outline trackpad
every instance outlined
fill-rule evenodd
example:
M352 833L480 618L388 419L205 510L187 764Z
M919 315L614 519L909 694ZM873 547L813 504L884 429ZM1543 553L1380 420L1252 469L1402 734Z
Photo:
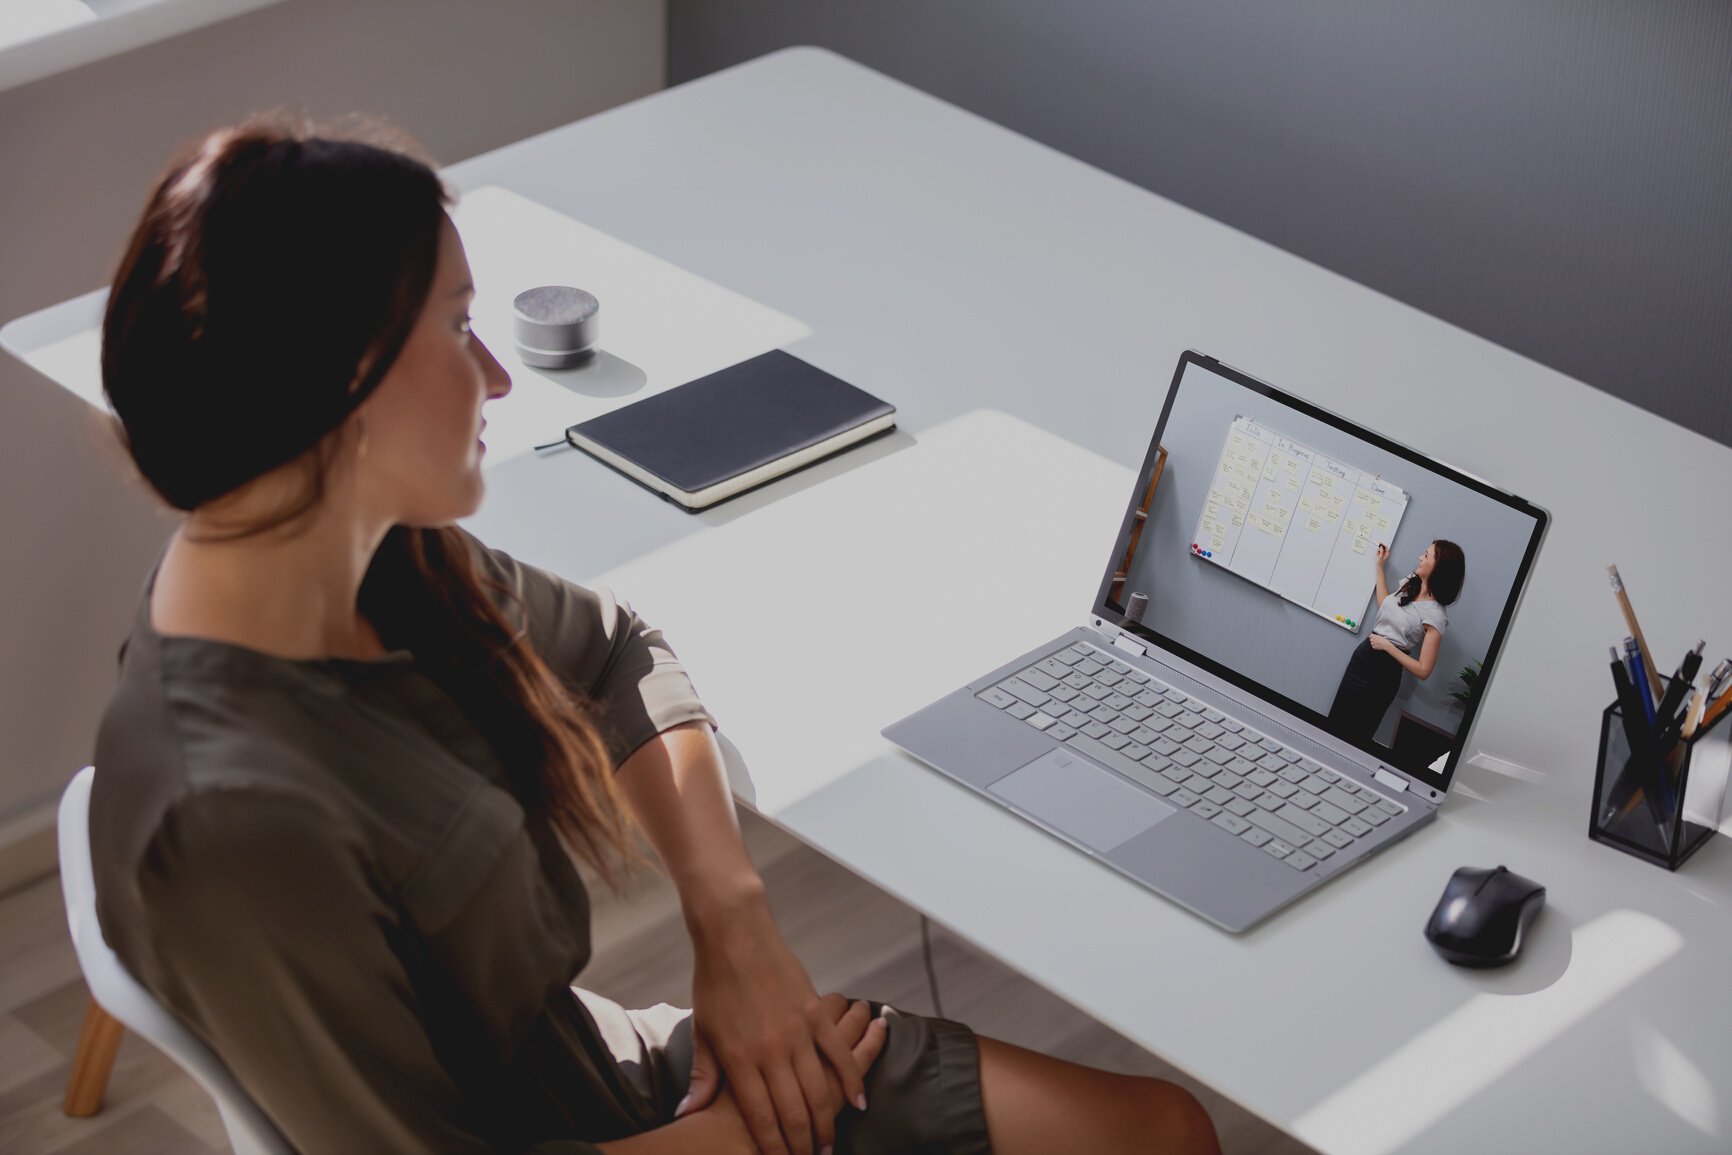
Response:
M1076 753L1064 748L1054 749L992 784L989 791L1101 853L1109 851L1149 828L1175 812L1173 808L1130 785Z

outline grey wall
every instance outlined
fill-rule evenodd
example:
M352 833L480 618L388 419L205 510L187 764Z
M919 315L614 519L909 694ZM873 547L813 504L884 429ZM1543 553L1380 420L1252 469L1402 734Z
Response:
M1462 714L1447 697L1462 666L1485 656L1534 527L1530 518L1200 367L1189 368L1160 439L1169 455L1125 587L1151 595L1145 623L1162 634L1254 678L1321 713L1327 713L1351 651L1368 636L1375 615L1373 562L1368 555L1365 570L1366 617L1352 633L1232 572L1188 552L1228 428L1242 414L1345 464L1379 476L1408 492L1410 502L1391 542L1387 574L1392 587L1411 572L1426 544L1439 537L1457 541L1466 554L1468 578L1459 601L1447 608L1449 620L1432 677L1423 683L1408 675L1378 737L1387 744L1401 709L1451 731L1457 729Z
M675 83L792 43L826 46L1723 442L1732 440L1732 5L1721 2L1643 4L1580 0L1433 0L1429 3L1266 0L894 0L841 4L793 0L669 0L669 80Z
M285 103L322 116L355 110L385 114L414 135L442 162L457 161L657 90L665 77L665 7L656 0L367 0L287 1L0 94L0 318L10 319L106 284L153 180L183 141L257 109ZM0 356L0 521L6 533L0 587L0 828L19 815L38 816L89 754L94 724L112 686L115 655L147 567L172 525L128 479L119 454L85 405L6 356Z

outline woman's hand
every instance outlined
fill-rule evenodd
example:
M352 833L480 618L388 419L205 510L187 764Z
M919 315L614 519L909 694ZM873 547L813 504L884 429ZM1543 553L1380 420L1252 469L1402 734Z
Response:
M1368 641L1373 650L1389 653L1393 653L1399 649L1391 640L1382 635L1374 633L1369 636Z
M696 958L693 989L694 1031L712 1048L757 1145L764 1155L814 1155L834 1144L834 1120L845 1101L864 1111L864 1070L838 1024L838 1013L818 997L802 965L788 948L764 906L732 919L718 930L694 935Z
M733 1087L725 1085L714 1050L702 1032L695 1032L693 1061L689 1092L676 1111L675 1118L703 1109L730 1118L743 1134L751 1134ZM871 1017L869 1005L863 1001L849 1003L842 995L832 993L819 1000L824 1014L832 1021L860 1070L869 1070L881 1053L887 1034L887 1020ZM824 1075L830 1091L839 1104L842 1094L841 1084L833 1069L825 1067ZM833 1118L829 1137L822 1140L821 1151L828 1152L834 1143Z
M1375 558L1377 566L1380 571L1384 568L1389 555L1389 551L1385 543L1379 543L1375 552Z

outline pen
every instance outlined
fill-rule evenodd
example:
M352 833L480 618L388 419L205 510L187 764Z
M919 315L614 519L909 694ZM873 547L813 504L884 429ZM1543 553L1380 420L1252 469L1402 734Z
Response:
M1657 720L1661 727L1661 746L1663 755L1682 724L1678 716L1679 706L1689 689L1701 662L1701 654L1706 644L1704 639L1694 649L1687 653L1667 686L1665 694L1656 710Z
M1661 694L1657 671L1616 566L1612 565L1607 567L1610 581L1630 633L1634 637L1637 648L1643 660L1648 692L1657 699Z
M1705 708L1702 722L1697 730L1707 730L1732 704L1732 686L1729 686Z
M1626 637L1625 642L1626 657L1629 665L1629 675L1636 691L1636 695L1642 715L1651 727L1656 721L1654 701L1649 692L1651 673L1646 665L1640 645L1633 637Z
M1614 783L1603 810L1601 824L1605 825L1644 799L1665 844L1670 841L1665 822L1667 808L1662 804L1659 786L1663 785L1664 773L1659 769L1654 747L1654 731L1641 720L1638 685L1630 677L1615 648L1611 648L1611 668L1618 695L1630 756L1619 779Z

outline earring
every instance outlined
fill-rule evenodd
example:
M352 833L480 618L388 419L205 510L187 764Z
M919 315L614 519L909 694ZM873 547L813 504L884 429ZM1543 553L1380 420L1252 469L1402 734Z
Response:
M358 434L357 453L357 461L366 459L368 445L366 424L363 416L357 415Z

